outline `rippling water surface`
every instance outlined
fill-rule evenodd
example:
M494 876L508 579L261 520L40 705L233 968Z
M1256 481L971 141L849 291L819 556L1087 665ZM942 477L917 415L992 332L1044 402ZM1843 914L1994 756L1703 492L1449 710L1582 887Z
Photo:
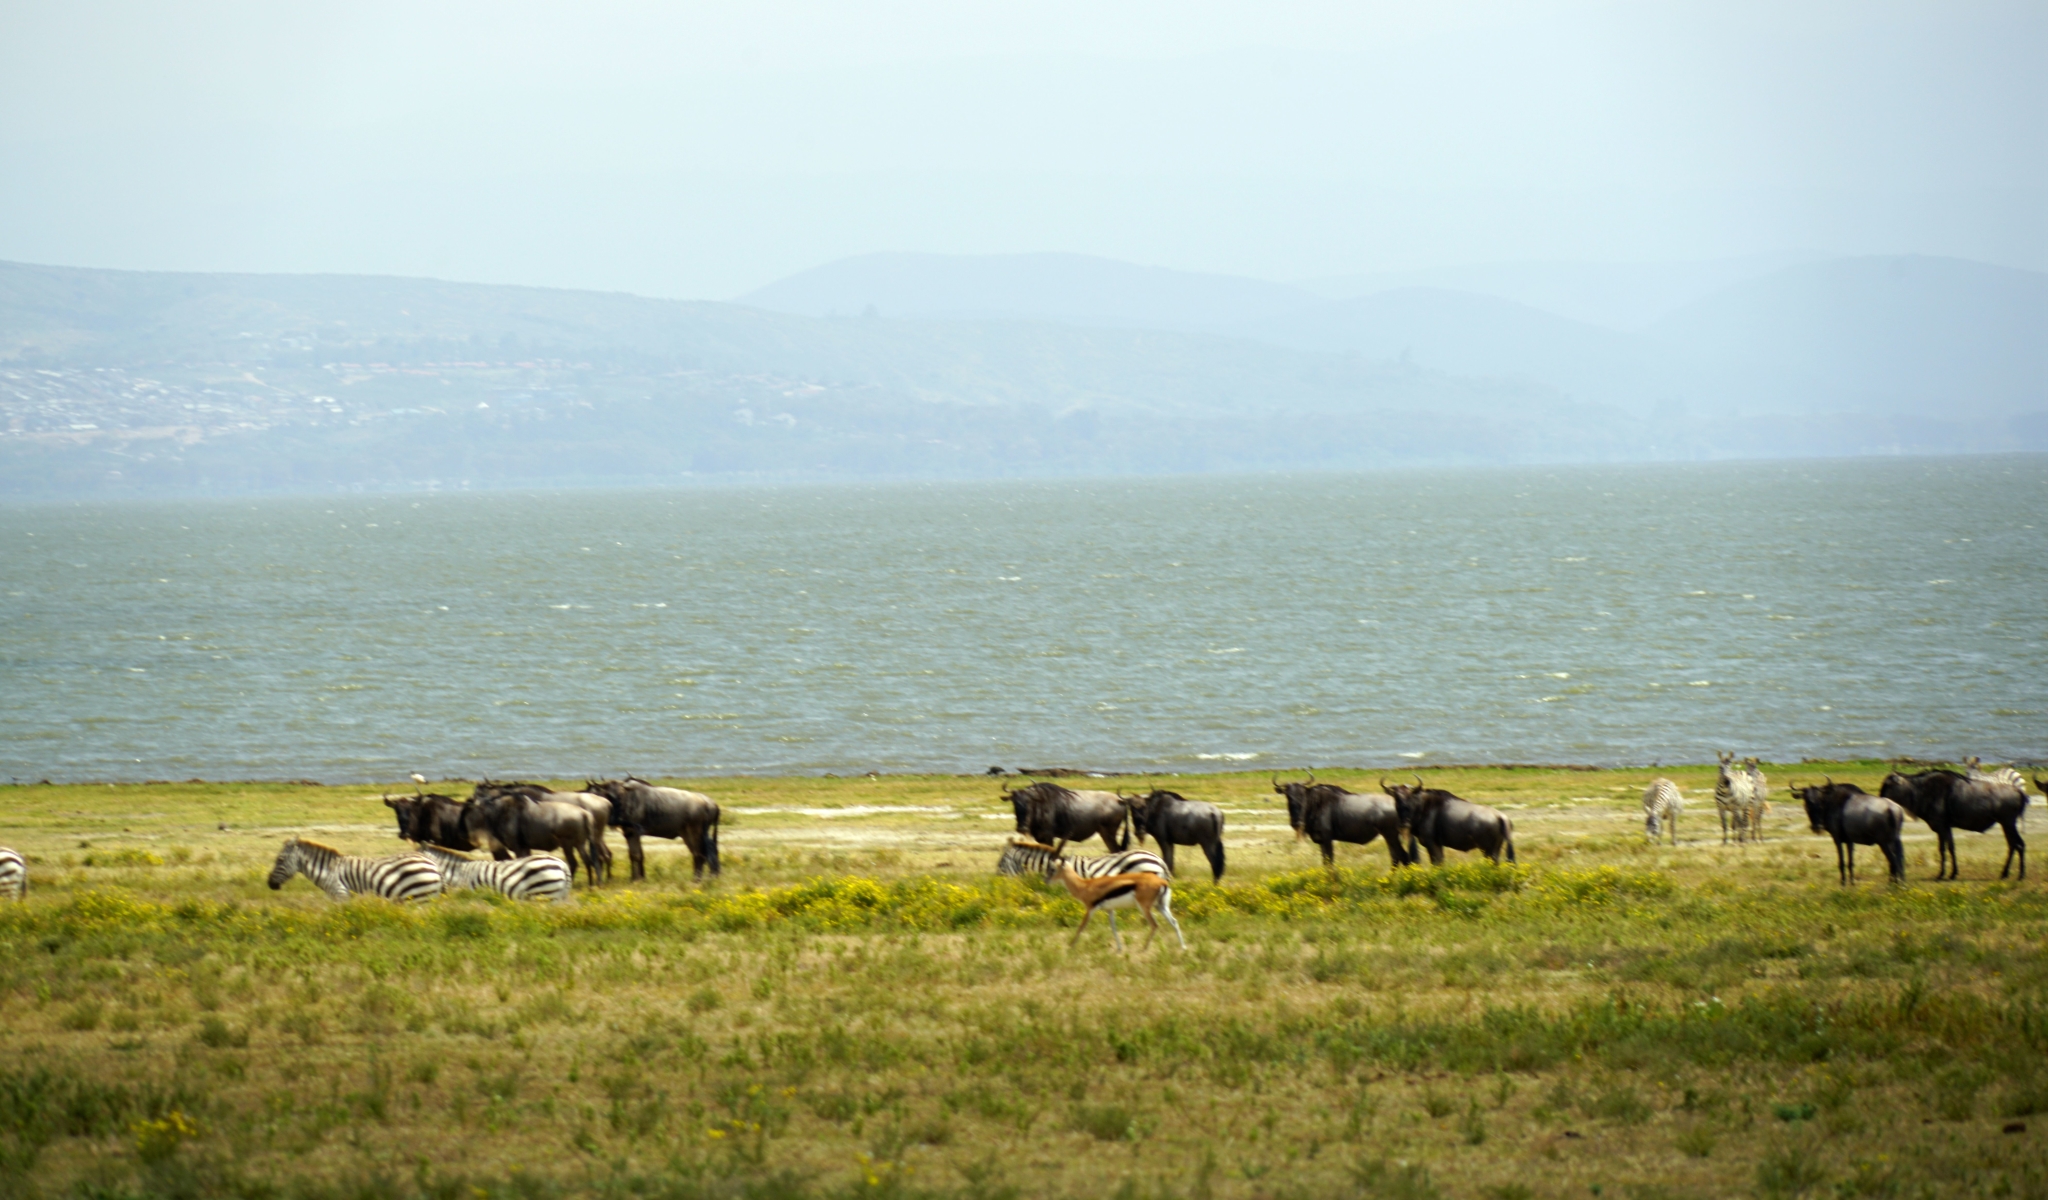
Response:
M0 771L17 778L314 778L333 781L514 774L800 772L1076 765L1121 768L1517 761L1620 763L1708 760L1717 747L1783 759L1901 755L2048 759L2048 456L1125 480L134 503L0 509Z

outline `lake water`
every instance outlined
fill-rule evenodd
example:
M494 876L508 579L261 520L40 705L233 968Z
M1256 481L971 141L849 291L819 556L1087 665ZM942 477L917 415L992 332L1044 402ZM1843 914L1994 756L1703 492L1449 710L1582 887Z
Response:
M1769 757L2048 757L2048 456L1071 481L345 497L0 507L0 774L25 779L266 778L372 781L428 776L837 772L1046 767L1219 769L1496 761L1614 763L1707 761L1719 747Z

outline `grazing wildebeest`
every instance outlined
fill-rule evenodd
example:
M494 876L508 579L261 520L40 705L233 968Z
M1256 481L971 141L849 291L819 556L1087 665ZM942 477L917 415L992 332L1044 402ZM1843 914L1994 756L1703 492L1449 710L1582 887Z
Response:
M1012 802L1016 820L1016 831L1042 843L1058 846L1070 841L1077 842L1099 835L1111 852L1129 848L1129 837L1125 829L1129 815L1123 800L1113 792L1072 790L1050 782L1041 781L1013 791L1005 784L1002 789Z
M480 790L464 807L462 830L476 844L490 848L496 858L501 848L509 856L523 857L540 850L560 850L573 871L580 855L591 886L598 884L595 824L583 806L560 801L542 801L525 792Z
M653 785L629 774L625 779L588 782L585 791L610 800L614 822L627 840L632 881L646 878L642 839L647 836L681 839L691 854L695 877L701 880L707 867L714 878L721 873L718 838L721 812L717 803L702 793Z
M393 809L397 819L399 839L430 844L453 850L469 851L477 848L461 829L463 804L449 796L423 793L412 797L384 797L384 803Z
M1736 843L1742 843L1761 830L1750 827L1753 816L1759 820L1764 801L1756 792L1761 783L1761 771L1752 774L1750 765L1755 760L1746 760L1742 766L1736 765L1734 752L1718 752L1719 765L1715 791L1715 803L1721 821L1724 845L1728 843L1732 831Z
M608 798L583 791L561 792L541 784L520 782L494 782L487 780L478 786L473 796L487 792L524 794L539 802L552 802L572 804L585 810L591 818L594 830L593 861L601 876L608 882L611 874L612 854L605 840L605 833L613 822L611 802Z
M1224 815L1214 804L1189 800L1175 792L1156 789L1142 797L1123 797L1130 813L1130 829L1141 846L1148 835L1159 842L1159 850L1169 870L1174 870L1175 845L1196 845L1201 847L1212 869L1212 882L1219 882L1225 868L1225 850L1223 841Z
M1908 776L1892 771L1881 784L1880 795L1903 806L1905 810L1928 825L1937 837L1939 862L1937 880L1960 877L1952 831L1956 828L1985 833L1994 824L2002 827L2009 851L1999 878L2007 878L2017 855L2021 879L2025 879L2025 843L2019 829L2030 800L2024 789L1994 777L1969 778L1952 771L1936 769Z
M1398 813L1393 802L1385 796L1353 793L1336 784L1316 783L1312 773L1307 781L1281 783L1275 777L1275 790L1286 798L1290 823L1298 838L1310 839L1319 847L1325 865L1334 865L1335 844L1339 841L1363 846L1378 838L1385 838L1393 867L1411 865L1418 859L1413 839L1404 850Z
M1869 795L1853 784L1832 782L1831 778L1823 785L1787 788L1790 793L1801 798L1813 833L1827 833L1832 837L1837 853L1839 882L1845 887L1854 882L1854 845L1861 844L1876 845L1886 858L1892 882L1904 882L1905 872L1902 831L1907 815L1906 810L1888 798Z
M1516 862L1511 821L1494 808L1469 802L1447 791L1426 787L1418 775L1416 785L1381 785L1394 802L1402 826L1428 851L1432 865L1442 865L1444 848L1484 853L1492 862L1500 863L1503 853L1510 864Z
M1673 781L1660 777L1652 780L1644 792L1642 801L1645 812L1646 837L1655 842L1667 828L1674 848L1678 843L1677 820L1684 807L1681 789Z

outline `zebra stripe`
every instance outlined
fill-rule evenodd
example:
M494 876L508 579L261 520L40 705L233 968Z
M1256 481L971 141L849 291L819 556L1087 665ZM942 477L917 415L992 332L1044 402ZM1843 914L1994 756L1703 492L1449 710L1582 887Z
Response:
M1043 877L1049 876L1062 863L1072 867L1076 874L1086 880L1120 874L1141 873L1156 874L1171 880L1171 871L1157 854L1147 850L1132 849L1096 857L1068 857L1055 854L1052 848L1038 843L1011 840L1005 849L996 867L998 875L1013 876L1028 874Z
M2023 797L2026 793L2024 777L2012 766L1996 767L1989 770L1982 769L1980 757L1972 756L1965 760L1968 779L1992 782L2007 785L2019 790Z
M1748 841L1752 833L1751 822L1753 814L1760 826L1762 811L1765 806L1759 792L1763 778L1761 772L1753 770L1754 759L1740 767L1736 766L1734 752L1722 752L1718 755L1719 767L1715 790L1715 803L1722 825L1724 846L1729 841L1731 832L1738 843Z
M378 859L346 856L328 846L295 838L286 840L267 879L270 889L279 890L296 874L303 874L333 900L342 901L359 894L375 895L396 901L427 900L443 891L442 873L432 860L420 854Z
M25 900L28 880L25 860L17 851L0 846L0 899Z
M1760 767L1760 760L1754 757L1745 759L1745 774L1748 785L1746 824L1752 840L1763 841L1765 818L1770 810L1766 777Z
M515 900L542 899L560 903L570 898L572 874L563 860L545 854L499 861L474 859L436 846L422 844L420 851L440 869L445 890L473 889L494 891Z
M1646 816L1646 835L1654 842L1668 829L1672 845L1677 846L1677 819L1684 807L1681 789L1672 781L1659 776L1650 783L1643 795L1642 801Z

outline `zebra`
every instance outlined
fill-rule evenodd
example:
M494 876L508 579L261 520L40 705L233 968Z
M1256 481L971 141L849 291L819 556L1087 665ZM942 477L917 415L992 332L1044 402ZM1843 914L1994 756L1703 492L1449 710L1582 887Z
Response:
M371 894L394 900L427 900L443 891L443 876L433 860L421 854L375 859L347 856L330 847L293 837L285 842L266 881L272 890L280 890L295 874L302 873L333 900L344 901L356 894Z
M1764 832L1764 820L1770 810L1767 781L1757 757L1749 757L1744 760L1744 773L1749 784L1748 809L1745 822L1752 840L1762 841Z
M1986 770L1982 768L1980 757L1972 755L1964 760L1967 775L1969 779L1994 782L2010 786L2019 790L2024 797L2025 793L2025 778L2012 766L1996 767Z
M1722 825L1724 845L1728 843L1731 832L1738 843L1748 841L1751 834L1750 821L1753 812L1761 802L1756 792L1762 781L1761 771L1752 774L1749 759L1741 766L1736 765L1734 752L1719 752L1719 767L1715 790L1715 803Z
M544 899L558 903L570 901L572 877L565 861L552 856L540 855L496 861L475 859L432 845L422 844L419 851L439 868L445 890L476 889L495 891L515 900Z
M1067 857L1042 844L1012 839L1006 846L997 864L997 874L1007 876L1029 875L1040 878L1049 877L1063 863L1070 865L1082 879L1092 879L1121 874L1144 873L1156 874L1171 880L1172 873L1160 856L1148 850L1131 849L1093 857Z
M26 900L28 882L26 864L22 855L11 849L0 846L0 899Z
M1645 813L1646 836L1655 843L1668 828L1671 843L1674 847L1678 844L1677 819L1684 807L1680 788L1671 780L1659 776L1650 783L1643 794L1642 802Z

